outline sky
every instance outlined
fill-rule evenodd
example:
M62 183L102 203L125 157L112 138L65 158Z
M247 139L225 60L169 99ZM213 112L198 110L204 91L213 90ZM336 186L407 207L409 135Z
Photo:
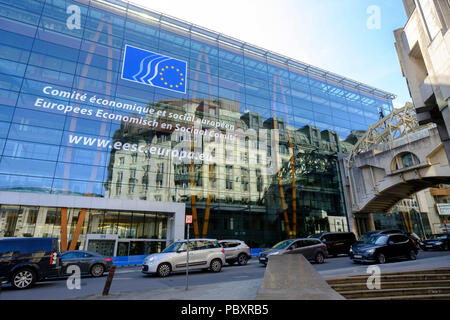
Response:
M411 100L405 79L402 75L394 44L395 41L393 31L404 26L407 19L401 0L228 0L224 1L214 0L130 0L148 8L186 21L312 65L324 69L397 95L397 99L393 101L395 107L403 107L406 102Z

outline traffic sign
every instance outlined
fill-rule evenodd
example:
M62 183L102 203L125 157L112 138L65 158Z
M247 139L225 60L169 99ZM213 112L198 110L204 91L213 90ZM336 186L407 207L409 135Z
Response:
M192 224L192 215L186 215L185 218L185 223L188 224Z

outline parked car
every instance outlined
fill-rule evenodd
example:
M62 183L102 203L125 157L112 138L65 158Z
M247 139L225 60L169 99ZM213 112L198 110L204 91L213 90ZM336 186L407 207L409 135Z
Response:
M430 236L428 240L423 241L421 246L424 251L429 250L434 250L434 249L447 251L449 250L450 238L450 234L446 233L441 233L443 234L435 234L431 236Z
M410 238L404 234L375 234L362 244L353 245L350 251L350 258L355 262L374 262L382 264L386 262L389 259L401 257L406 257L412 260L415 260L418 253L418 249Z
M172 271L181 271L186 269L187 253L188 240L181 240L173 243L166 248L160 253L152 254L146 257L144 260L141 271L146 274L156 274L162 277L167 277ZM208 269L214 272L220 272L222 267L225 263L225 251L219 244L217 240L213 239L193 239L189 241L189 269Z
M404 234L410 238L419 250L421 247L421 241L417 234L413 232L405 232L401 230L397 229L385 229L383 230L377 230L368 232L364 234L358 239L357 243L362 243L366 240L372 236L376 234Z
M70 273L67 270L69 266L74 265L78 266L80 268L81 274L89 274L95 277L101 277L104 273L109 271L112 265L112 258L101 255L96 253L85 251L67 251L62 253L61 252L62 275L67 275Z
M221 247L225 249L225 258L227 263L231 265L237 262L240 265L246 265L249 259L251 259L250 249L248 245L244 241L238 240L220 240L219 243Z
M11 283L14 288L21 289L30 288L35 282L40 281L46 278L60 275L61 271L59 247L57 238L9 238L0 240L0 281L6 281Z
M315 261L317 263L323 263L328 256L327 246L318 239L304 238L296 239L285 240L280 242L275 245L270 249L266 250L260 252L259 257L259 262L266 266L271 255L294 254L302 254L306 259Z
M309 238L315 238L321 240L327 246L328 252L331 255L336 256L340 254L349 254L349 250L352 245L356 242L356 237L354 233L350 232L325 232L309 236Z

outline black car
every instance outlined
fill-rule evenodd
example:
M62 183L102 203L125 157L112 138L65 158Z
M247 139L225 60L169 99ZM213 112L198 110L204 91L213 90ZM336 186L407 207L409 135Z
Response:
M350 257L355 263L362 262L374 262L382 264L386 262L389 259L403 257L413 260L415 260L418 253L418 249L410 238L404 234L376 234L372 236L362 244L357 244L353 245L350 251Z
M16 289L25 289L31 286L36 282L49 277L59 276L61 271L59 247L57 238L11 238L0 240L0 281L5 281L10 282Z
M311 238L315 238L321 240L327 246L328 254L331 255L336 256L340 254L349 254L349 250L352 245L356 242L356 237L354 233L350 232L325 232L323 233L316 234L308 237Z
M61 254L62 271L62 275L66 275L72 273L67 271L67 268L72 265L76 265L80 268L81 274L89 274L95 277L100 277L111 268L112 264L112 258L101 255L96 253L85 251L66 251Z
M429 250L434 250L434 249L447 251L449 250L450 238L450 234L444 233L443 234L439 234L431 235L429 239L422 242L421 246L424 251Z

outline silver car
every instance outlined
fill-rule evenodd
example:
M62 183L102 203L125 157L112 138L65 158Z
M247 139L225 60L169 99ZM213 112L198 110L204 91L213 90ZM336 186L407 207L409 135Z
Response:
M152 254L146 257L144 260L141 271L146 274L157 274L162 277L166 277L173 271L179 271L186 270L187 260L187 240L181 240L173 243L166 248L160 253ZM220 247L219 243L213 239L193 239L189 241L189 269L208 269L214 272L220 272L222 267L225 263L225 258L224 249Z
M236 261L240 265L246 265L249 259L251 259L251 255L249 246L243 241L239 240L222 240L218 243L224 248L225 252L226 262L232 266Z

